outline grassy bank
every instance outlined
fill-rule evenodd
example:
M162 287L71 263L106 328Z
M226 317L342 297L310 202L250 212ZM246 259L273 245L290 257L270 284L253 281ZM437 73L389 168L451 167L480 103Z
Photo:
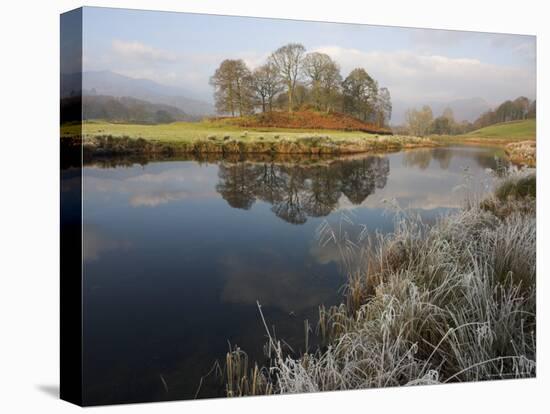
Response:
M536 163L536 119L527 119L529 120L505 122L493 125L473 131L467 134L452 136L430 136L433 141L443 144L453 144L484 145L499 146L504 148L511 161L518 165L525 165L529 167L535 167Z
M536 137L536 119L527 119L529 120L507 122L491 125L462 135L446 136L431 136L432 139L442 142L467 143L475 144L502 145L523 141L535 141Z
M359 131L326 130L318 129L264 128L247 129L222 122L213 122L205 121L198 123L180 122L168 124L152 125L121 124L102 122L86 122L83 126L84 150L90 153L101 154L110 154L201 153L292 153L315 154L337 154L400 150L404 148L426 147L438 145L428 138L370 134ZM78 126L62 127L62 140L78 134Z
M237 348L226 356L226 388L228 396L280 393L294 393L395 386L534 377L536 372L536 298L535 293L536 259L535 176L524 176L505 179L493 195L429 226L416 217L401 215L393 233L365 239L363 232L356 241L337 237L337 231L325 226L321 232L321 243L336 242L349 262L345 304L327 309L320 307L317 329L323 344L314 352L296 355L284 350L282 343L270 333L266 348L267 366L250 368L244 352Z
M536 136L536 119L527 119L529 120L515 121L500 123L476 130L464 135L460 136L461 138L466 139L499 140L506 141L506 142L515 141L535 140Z

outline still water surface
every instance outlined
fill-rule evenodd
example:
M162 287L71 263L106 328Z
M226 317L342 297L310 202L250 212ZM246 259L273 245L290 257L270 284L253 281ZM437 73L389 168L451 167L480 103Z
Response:
M230 344L239 346L248 352L251 358L261 360L264 333L256 305L258 299L268 322L298 353L304 346L304 320L316 321L318 304L333 305L341 302L341 287L345 281L334 245L320 246L315 236L316 230L325 220L336 227L344 214L358 224L365 224L369 231L388 232L394 227L389 203L412 209L429 221L460 207L465 197L465 185L481 192L490 182L493 172L505 163L499 150L477 147L456 147L417 150L378 156L358 156L336 160L268 161L264 160L154 161L138 163L113 161L89 163L83 171L84 279L84 376L85 401L91 404L194 398L201 378L209 371L216 360L223 361ZM223 384L210 376L199 390L198 398L224 396Z

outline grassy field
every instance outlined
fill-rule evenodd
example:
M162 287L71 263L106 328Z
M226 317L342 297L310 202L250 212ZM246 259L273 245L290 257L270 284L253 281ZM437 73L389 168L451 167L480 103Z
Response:
M527 119L529 120L507 122L493 125L465 134L463 137L468 138L490 138L508 140L513 140L517 141L522 140L534 140L536 137L536 119Z
M528 119L528 120L500 123L476 130L466 134L454 136L434 137L439 140L466 141L467 142L508 143L536 139L536 119Z
M214 121L204 121L196 123L184 122L151 125L112 123L101 121L92 121L83 123L84 151L91 155L125 154L184 153L255 153L308 154L345 154L390 151L396 151L407 148L430 147L439 145L427 138L405 136L372 134L360 131L350 131L318 129L263 128L245 128ZM66 144L71 140L67 138L79 136L79 125L64 125L61 134Z
M268 128L247 128L205 121L196 123L188 122L179 122L167 124L148 125L111 123L98 121L85 122L83 129L85 138L89 137L110 135L117 137L142 138L148 140L154 140L164 142L193 142L197 140L230 138L245 141L252 141L261 139L269 141L281 138L288 139L294 139L315 136L328 136L332 139L373 139L378 135L361 132L351 132L334 130L314 129ZM79 131L77 126L68 126L63 128L62 135L71 135Z
M497 124L458 136L435 136L423 138L395 135L380 135L357 131L348 131L329 129L295 129L291 128L255 127L249 128L233 125L225 120L196 122L180 122L153 125L114 123L102 121L88 121L83 124L83 135L86 146L93 152L112 153L137 152L148 153L169 151L206 153L213 152L233 153L237 152L274 153L356 153L374 151L396 150L459 143L487 145L510 145L527 141L534 142L536 135L536 120L517 121ZM534 146L524 146L520 148L510 148L519 154L516 158L520 161L529 158L528 165L534 165ZM76 136L80 132L77 125L64 125L62 129L62 137ZM527 157L520 151L528 147L530 152Z
M307 137L312 137L326 136L334 140L361 140L378 138L380 135L356 131L348 131L324 129L301 129L264 127L260 128L245 128L225 123L204 121L195 123L189 122L179 122L167 124L147 125L135 124L112 123L100 121L89 121L83 124L84 138L100 136L126 137L135 139L140 138L164 142L191 142L208 139L232 139L252 142L256 140L274 141L278 139L292 140ZM525 121L517 121L495 124L463 135L430 137L439 141L494 142L505 143L536 139L536 122L533 118ZM74 135L78 133L78 126L70 125L62 127L62 136Z

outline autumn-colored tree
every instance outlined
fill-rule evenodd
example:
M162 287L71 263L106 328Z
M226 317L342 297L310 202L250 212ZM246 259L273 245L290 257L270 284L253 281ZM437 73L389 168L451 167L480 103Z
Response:
M536 117L536 101L531 101L525 97L521 96L513 100L508 100L502 103L494 110L487 111L478 117L478 118L473 124L474 129L479 129L496 123L513 121Z
M210 83L215 89L215 100L216 108L219 113L230 113L233 117L238 112L240 116L251 112L253 108L253 102L252 75L250 71L243 60L236 60L226 59L220 65L213 76L210 79Z
M318 110L329 112L336 108L361 120L376 123L380 126L385 126L390 122L392 109L390 93L387 88L378 89L378 83L362 68L356 68L342 81L339 65L327 54L316 52L307 54L304 46L298 43L290 43L275 50L269 57L267 63L250 72L243 60L227 59L222 62L210 80L210 84L215 88L215 99L217 111L222 114L241 115L254 112L254 108L259 108L262 112L271 111L275 108L286 109L291 112L296 108L311 106Z
M429 133L433 119L433 113L431 107L427 106L423 106L421 110L413 109L409 109L406 115L407 125L411 134L419 136L424 136Z
M449 118L443 115L441 115L433 120L431 128L431 132L434 134L441 135L447 135L451 134L452 130L452 124Z

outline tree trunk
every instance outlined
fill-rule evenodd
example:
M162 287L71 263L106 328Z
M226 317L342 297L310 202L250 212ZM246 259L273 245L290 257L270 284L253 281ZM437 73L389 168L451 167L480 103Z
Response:
M232 86L229 87L228 96L230 108L232 118L233 117L235 116L234 99L234 95Z
M290 82L289 81L288 88L288 112L291 113L292 111L292 87Z

